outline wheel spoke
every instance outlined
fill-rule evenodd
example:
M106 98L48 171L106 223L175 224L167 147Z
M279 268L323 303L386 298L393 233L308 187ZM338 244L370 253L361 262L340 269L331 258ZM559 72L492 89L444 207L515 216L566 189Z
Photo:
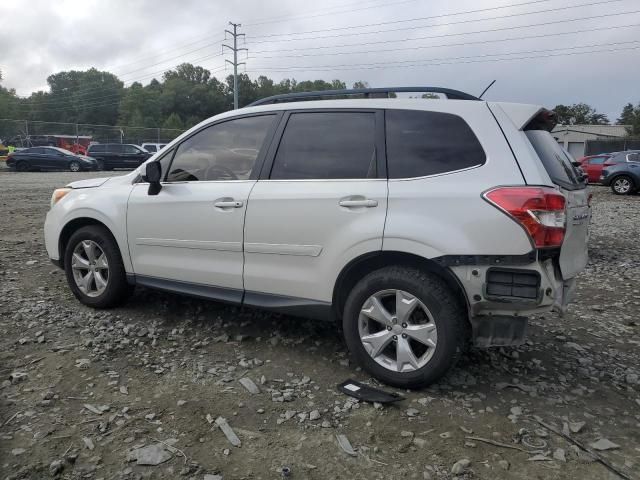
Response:
M83 241L82 244L84 250L86 255L89 262L94 262L95 258L95 247L93 242L89 241Z
M94 274L94 278L97 291L102 291L105 287L106 289L107 282L103 277L101 273L97 271Z
M436 347L437 340L437 336L436 327L434 323L427 323L429 324L417 325L409 325L405 331L406 334L413 339L429 347Z
M108 269L108 265L105 253L101 253L99 257L96 260L96 268L99 269Z
M383 325L388 326L392 325L391 319L392 315L388 312L377 297L373 296L365 303L365 305L360 312L365 315L369 318Z
M393 333L385 329L379 332L361 337L361 340L366 350L368 351L369 355L375 358L382 352L393 339Z
M408 320L413 312L415 308L418 303L417 299L413 296L405 292L398 290L396 293L396 317L400 323L404 322L408 323Z
M83 269L89 269L90 265L89 266L89 261L83 258L77 253L73 252L72 263L72 268Z
M86 275L82 276L81 282L79 286L80 289L85 293L91 292L90 291L90 287L92 282L94 278L94 274L92 271L88 271Z
M396 350L396 359L397 369L400 373L407 364L414 369L419 368L418 361L415 355L412 350L408 339L399 336L397 339Z

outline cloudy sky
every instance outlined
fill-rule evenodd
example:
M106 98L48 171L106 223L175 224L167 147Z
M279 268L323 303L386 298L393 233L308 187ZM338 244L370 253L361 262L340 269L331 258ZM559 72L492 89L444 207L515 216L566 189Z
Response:
M328 0L324 2L232 0L0 0L0 63L5 87L15 88L20 96L47 88L46 77L56 71L94 67L115 73L127 84L137 80L146 83L181 62L191 62L210 69L220 79L229 73L220 50L228 20L241 23L247 46L246 72L253 77L264 74L275 79L341 79L350 84L361 79L373 86L447 86L478 95L492 79L498 80L485 98L553 106L559 103L587 102L615 120L625 102L640 103L640 0Z

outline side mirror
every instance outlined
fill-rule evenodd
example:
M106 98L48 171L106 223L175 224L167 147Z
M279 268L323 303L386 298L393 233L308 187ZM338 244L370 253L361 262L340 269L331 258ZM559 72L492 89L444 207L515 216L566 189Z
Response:
M147 181L149 184L148 195L157 195L160 191L162 187L160 182L161 180L161 166L159 162L151 162L146 165L146 172L145 176Z

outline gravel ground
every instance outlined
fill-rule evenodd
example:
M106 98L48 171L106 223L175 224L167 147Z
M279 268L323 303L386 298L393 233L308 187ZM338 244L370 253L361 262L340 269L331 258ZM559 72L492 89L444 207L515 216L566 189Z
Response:
M615 197L608 189L593 186L594 212L588 269L581 275L577 301L564 319L553 313L532 319L529 340L521 347L471 351L445 380L423 391L402 391L407 399L389 408L358 402L337 392L335 385L349 378L376 384L351 363L336 326L139 289L124 308L96 312L79 304L71 295L62 272L49 263L43 244L42 227L52 189L75 179L94 177L97 173L0 173L0 478L135 479L139 478L272 479L283 477L282 467L290 468L292 479L452 478L511 479L618 478L615 469L627 478L640 478L640 389L639 376L640 314L640 197ZM219 424L228 425L238 437L228 440Z

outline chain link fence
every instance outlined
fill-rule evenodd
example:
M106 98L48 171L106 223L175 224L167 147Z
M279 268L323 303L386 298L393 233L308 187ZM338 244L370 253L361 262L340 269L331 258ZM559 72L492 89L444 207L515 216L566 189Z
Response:
M633 150L640 150L640 139L626 139L606 139L586 140L585 145L585 151L584 155L592 155L622 151Z
M77 144L87 146L92 143L120 143L141 145L143 143L167 143L181 134L185 130L175 129L100 125L18 120L0 118L0 143L18 148L49 145L68 149Z

